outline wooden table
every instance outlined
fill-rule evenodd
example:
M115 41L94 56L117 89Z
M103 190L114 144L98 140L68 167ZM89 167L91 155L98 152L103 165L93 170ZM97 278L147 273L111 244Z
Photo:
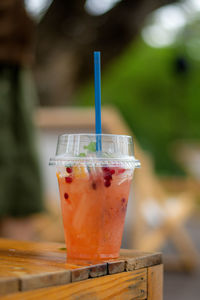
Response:
M161 253L149 253L139 252L135 250L121 250L119 258L100 262L90 262L66 261L66 251L63 244L26 242L0 239L0 299L23 299L27 300L32 299L88 299L137 299L162 300L163 272Z

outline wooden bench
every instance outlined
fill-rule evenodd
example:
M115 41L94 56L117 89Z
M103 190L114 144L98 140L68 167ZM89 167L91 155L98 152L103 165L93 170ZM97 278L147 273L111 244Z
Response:
M80 299L137 299L162 300L163 276L163 270L161 253L146 253L133 250L121 250L119 258L100 262L94 262L66 261L66 250L64 244L52 243L44 243L26 242L3 239L0 239L0 299Z

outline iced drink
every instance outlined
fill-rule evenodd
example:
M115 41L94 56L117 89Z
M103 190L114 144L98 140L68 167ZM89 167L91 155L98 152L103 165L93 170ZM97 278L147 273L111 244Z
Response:
M96 259L113 258L118 256L121 242L129 193L130 185L132 177L132 170L128 170L115 167L111 168L105 167L88 168L84 166L77 165L72 167L64 168L57 172L60 194L65 235L67 245L68 257L73 258Z
M79 150L88 150L85 152L76 151L73 146L71 150L77 153L78 158L69 159L68 155L64 157L57 155L57 173L59 187L65 236L67 251L67 257L73 259L100 260L118 257L121 244L123 230L131 182L134 168L130 157L125 159L122 154L120 161L116 156L116 152L123 152L129 151L127 145L127 139L123 140L127 147L119 143L117 147L108 147L108 143L106 143L106 150L110 149L109 153L103 149L101 154L96 154L94 149L90 149L93 142L89 143L90 147L84 146L82 148L80 144L81 138L77 144ZM110 141L108 137L104 139ZM111 155L111 149L113 150Z

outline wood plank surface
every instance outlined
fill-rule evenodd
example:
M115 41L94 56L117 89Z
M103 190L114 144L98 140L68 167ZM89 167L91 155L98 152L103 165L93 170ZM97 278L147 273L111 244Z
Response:
M148 268L148 300L163 300L163 265L156 265L158 266L153 266Z
M106 276L94 279L91 279L63 286L48 288L41 289L29 292L25 292L4 296L3 299L14 299L16 300L21 299L27 300L60 299L83 300L93 299L97 300L104 299L116 300L118 299L122 300L145 299L147 298L147 269L142 269L129 272L125 272L108 276Z
M14 293L18 291L19 291L19 283L18 279L14 277L12 278L6 278L2 277L1 279L0 277L0 296L3 295L10 293Z
M6 239L0 239L0 287L2 286L0 293L2 295L11 292L30 290L43 287L65 284L74 281L78 281L86 279L90 277L97 277L105 274L105 268L107 274L107 264L99 262L82 261L74 261L66 262L66 252L64 244L54 243L40 243L8 240Z
M123 259L124 257L125 261L125 267L126 271L130 271L142 268L160 264L162 263L162 257L161 253L157 252L155 253L147 252L143 252L135 250L121 249L120 252L120 258Z
M125 271L125 261L123 260L119 260L117 261L118 260L114 261L108 262L108 274L113 274L123 272Z
M110 274L120 273L126 271L131 271L155 265L161 263L161 253L145 253L134 250L121 250L119 259L112 259L105 261L91 261L67 260L66 254L66 250L63 244L55 243L40 243L15 241L4 239L0 239L0 285L5 287L0 294L5 294L9 292L15 292L17 288L20 291L32 290L38 288L65 284L102 276Z
M61 270L63 271L59 271L47 273L43 273L31 275L27 275L21 278L20 279L20 290L23 291L33 290L35 289L42 288L46 287L59 285L66 284L71 282L71 272L66 270Z

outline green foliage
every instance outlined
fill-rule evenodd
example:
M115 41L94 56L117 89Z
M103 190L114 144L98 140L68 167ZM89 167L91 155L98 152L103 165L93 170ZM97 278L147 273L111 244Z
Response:
M79 157L86 157L86 154L85 153L81 153L80 152Z
M88 146L84 146L84 149L86 149L90 151L91 152L96 152L96 143L94 142L90 142Z
M182 55L179 49L173 48L167 48L157 49L148 47L143 42L139 41L132 45L118 58L112 62L102 74L102 104L110 104L114 105L119 109L133 131L141 145L152 153L155 161L157 171L162 174L184 174L179 165L176 165L171 148L172 143L178 139L191 139L200 137L200 120L199 116L200 106L200 88L200 78L199 74L200 70L200 66L188 58L189 67L187 72L183 73L175 71L175 60L178 55ZM82 87L76 96L76 103L79 105L94 105L94 91L93 81Z

